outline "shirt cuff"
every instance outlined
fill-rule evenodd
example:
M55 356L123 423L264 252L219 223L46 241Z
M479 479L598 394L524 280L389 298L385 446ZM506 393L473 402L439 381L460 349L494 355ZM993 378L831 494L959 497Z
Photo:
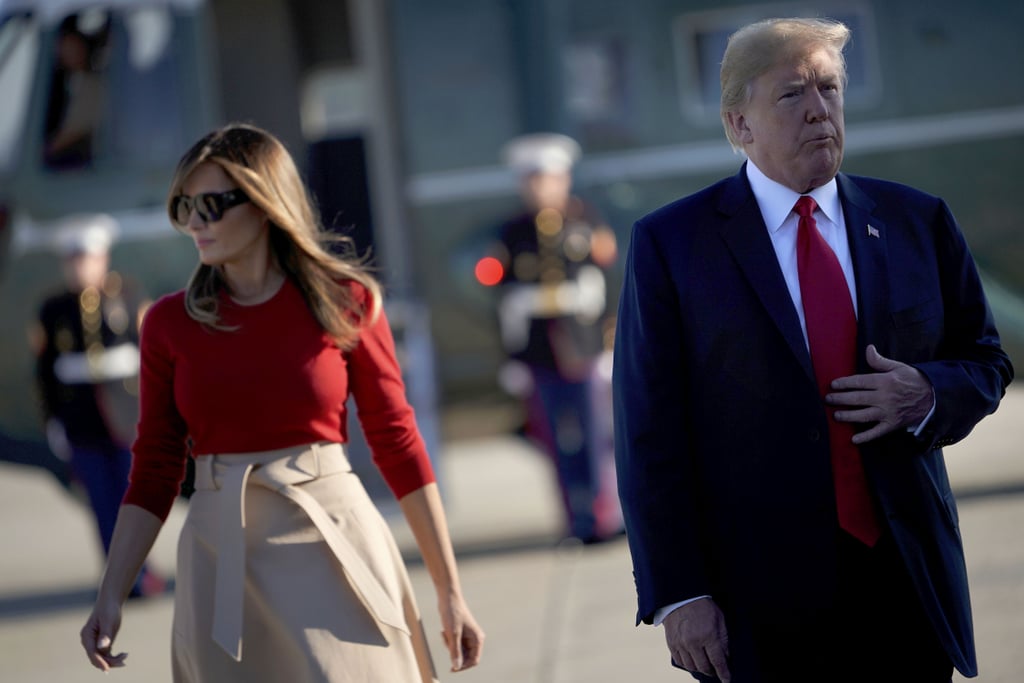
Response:
M933 401L932 406L928 413L918 426L915 428L908 427L908 431L911 431L914 437L919 437L922 432L925 428L932 417L935 411L937 404L935 397L934 390L933 391Z
M667 616L676 609L683 606L701 599L710 598L710 595L703 595L668 605L658 609L654 613L652 621L653 625L657 626L660 625Z

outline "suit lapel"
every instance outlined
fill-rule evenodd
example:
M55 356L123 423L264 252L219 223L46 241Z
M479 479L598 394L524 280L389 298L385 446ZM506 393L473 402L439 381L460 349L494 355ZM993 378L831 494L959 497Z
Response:
M814 381L813 369L798 318L773 249L762 215L749 185L744 168L724 187L717 209L726 216L721 231L722 237L735 258L740 268L810 380Z
M857 365L860 372L870 371L867 366L864 351L868 344L875 344L883 355L887 354L886 343L887 316L889 296L887 233L886 225L879 217L872 215L875 204L847 175L840 174L837 179L854 269L858 298L858 354Z

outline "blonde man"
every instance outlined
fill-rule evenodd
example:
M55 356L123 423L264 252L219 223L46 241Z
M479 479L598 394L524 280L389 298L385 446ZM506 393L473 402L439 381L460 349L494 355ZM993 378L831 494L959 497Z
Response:
M949 683L954 666L968 677L977 673L963 549L941 447L963 438L982 417L994 411L1014 373L1000 343L971 255L944 201L898 184L839 173L843 154L845 70L842 52L850 33L841 23L814 19L773 19L747 26L731 37L722 62L722 118L729 141L748 158L737 174L639 219L633 229L619 310L614 363L615 428L619 483L639 598L638 621L662 623L673 663L701 680L739 683L893 681Z

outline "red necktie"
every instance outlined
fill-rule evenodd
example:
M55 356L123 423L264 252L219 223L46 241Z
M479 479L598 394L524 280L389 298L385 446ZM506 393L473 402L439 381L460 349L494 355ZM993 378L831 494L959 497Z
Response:
M855 374L856 364L857 323L848 286L837 258L818 230L812 212L818 207L813 198L801 195L793 210L800 216L797 240L797 260L800 286L811 358L821 397L829 393L829 385L834 379ZM874 546L881 534L881 527L876 515L858 447L851 440L855 432L851 423L837 422L833 417L833 409L828 409L829 440L838 513L840 527L867 545Z

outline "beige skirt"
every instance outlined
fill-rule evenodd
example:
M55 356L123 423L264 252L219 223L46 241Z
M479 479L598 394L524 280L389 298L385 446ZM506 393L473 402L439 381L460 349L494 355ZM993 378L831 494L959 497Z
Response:
M406 570L392 534L350 466L340 444L317 444L262 453L199 456L196 460L196 486L178 544L172 654L173 678L178 683L218 683L266 681L390 683L411 681L434 682L436 678Z

